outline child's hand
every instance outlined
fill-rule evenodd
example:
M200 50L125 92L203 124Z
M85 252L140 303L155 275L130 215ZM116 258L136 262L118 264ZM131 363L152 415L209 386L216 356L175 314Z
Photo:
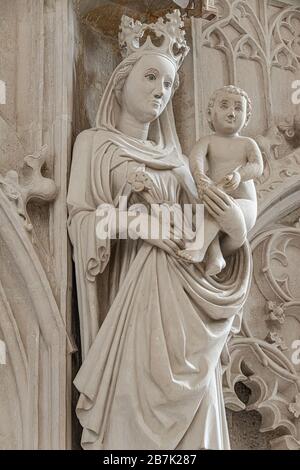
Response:
M213 184L212 180L204 174L199 172L195 172L194 177L199 197L202 197L206 189L212 184Z
M230 174L226 175L222 181L222 185L225 191L229 193L234 191L235 190L239 187L241 181L241 177L239 172L236 170L235 170Z

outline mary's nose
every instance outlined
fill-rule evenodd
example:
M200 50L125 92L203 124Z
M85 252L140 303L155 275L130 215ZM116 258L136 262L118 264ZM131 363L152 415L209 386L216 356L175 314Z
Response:
M154 97L157 99L161 99L163 95L164 92L163 85L162 83L157 82L154 92Z
M228 112L228 117L233 118L235 117L235 113L234 109L230 109Z
M157 99L161 99L163 95L163 93L161 90L160 92L156 91L154 95L155 98Z

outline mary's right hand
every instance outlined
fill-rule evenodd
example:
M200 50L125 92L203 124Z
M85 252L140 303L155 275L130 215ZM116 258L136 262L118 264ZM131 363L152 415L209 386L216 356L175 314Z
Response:
M164 225L162 221L158 217L152 216L144 213L139 215L139 220L138 229L136 229L136 224L129 223L129 228L128 232L130 237L135 239L140 238L146 241L145 242L157 247L158 248L163 250L172 256L177 257L177 252L184 248L184 243L182 239L175 237L175 232L173 227L168 225Z
M128 211L117 209L112 205L108 204L103 204L98 207L97 215L99 218L99 224L97 224L96 233L98 238L110 239L118 238L123 239L130 238L134 240L142 239L146 242L163 250L173 256L177 256L178 250L184 249L184 244L183 240L175 236L175 228L164 221L164 219L158 216L149 215L145 207L138 204L132 206Z

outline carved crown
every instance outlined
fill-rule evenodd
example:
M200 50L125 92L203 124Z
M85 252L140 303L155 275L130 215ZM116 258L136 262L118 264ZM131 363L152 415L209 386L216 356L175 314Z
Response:
M183 23L179 10L175 10L171 13L167 13L165 18L159 18L156 23L144 24L125 15L122 16L121 20L119 36L119 41L122 57L125 58L135 52L143 53L148 52L152 52L159 53L168 57L174 64L177 70L180 67L185 57L189 51L185 38L185 32L183 29Z

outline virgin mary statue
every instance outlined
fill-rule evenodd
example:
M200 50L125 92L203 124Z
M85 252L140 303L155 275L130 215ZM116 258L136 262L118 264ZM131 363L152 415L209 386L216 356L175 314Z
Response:
M234 200L217 188L209 189L205 211L218 222L223 233L222 248L227 257L227 266L219 276L212 277L205 274L202 264L191 264L175 255L183 242L175 237L167 239L153 239L137 230L126 231L120 221L114 235L108 219L108 237L99 237L97 230L99 209L108 207L110 212L130 216L130 206L147 193L147 200L164 207L195 201L196 189L177 137L172 109L172 95L178 85L177 71L187 51L180 13L176 11L148 26L123 16L120 37L124 59L114 71L101 100L95 128L82 132L75 142L68 198L70 238L74 247L83 362L74 382L80 394L76 412L83 429L81 446L85 449L229 449L229 442L222 391L220 357L230 331L237 331L250 280L251 266L244 219ZM162 221L154 215L143 215L161 228ZM120 203L126 195L127 207ZM152 41L153 33L160 41Z

